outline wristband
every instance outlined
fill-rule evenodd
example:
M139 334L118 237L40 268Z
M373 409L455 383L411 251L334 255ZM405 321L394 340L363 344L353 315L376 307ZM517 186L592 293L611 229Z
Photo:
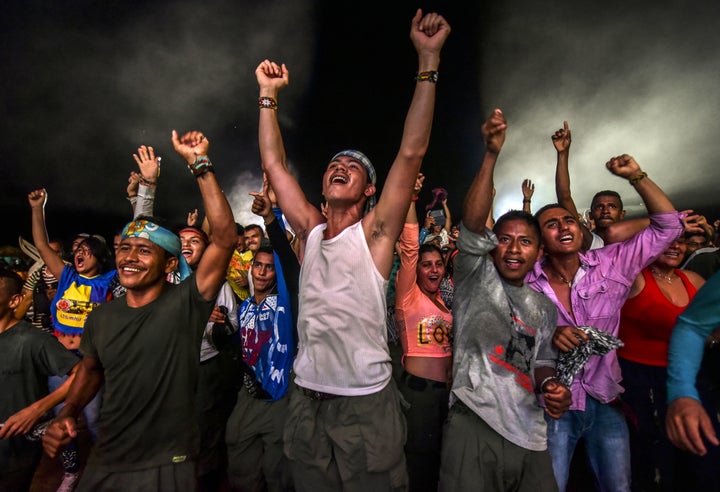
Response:
M647 177L647 173L646 172L642 172L637 175L629 179L629 183L634 186L635 185L640 181L646 177Z
M523 203L531 203L531 200L529 199L523 199Z
M538 390L539 394L543 392L543 388L548 382L553 380L558 381L560 380L555 376L549 376L542 380L542 381L539 386Z
M206 156L197 156L192 164L188 164L188 168L189 168L191 172L196 178L208 172L214 172L213 166L208 157Z
M261 96L258 100L258 104L260 109L266 109L277 110L278 108L277 100L273 97L267 96Z
M437 83L438 77L438 71L424 71L418 73L415 78L415 80L420 82L425 81L433 83Z
M156 181L151 181L145 178L141 175L140 175L139 179L139 183L142 184L147 187L156 187Z

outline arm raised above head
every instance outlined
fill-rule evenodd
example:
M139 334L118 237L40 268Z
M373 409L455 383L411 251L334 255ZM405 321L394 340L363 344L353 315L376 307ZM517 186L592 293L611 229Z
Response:
M255 72L259 88L259 120L258 137L262 168L273 187L277 192L278 203L284 212L289 223L303 243L310 230L318 224L324 222L324 216L307 199L297 180L293 177L287 166L285 150L277 115L278 109L277 99L279 92L289 84L289 72L285 64L279 64L269 60L265 60L258 65Z
M417 175L428 148L435 105L437 71L440 63L440 52L451 30L449 25L443 17L435 13L424 14L419 9L411 21L410 37L418 55L418 72L413 98L407 114L399 150L389 172L377 205L362 223L369 241L374 260L380 271L390 273L394 243L402 228Z
M483 231L492 208L494 192L493 178L496 161L504 143L507 125L504 115L500 109L495 109L488 119L482 126L482 132L486 148L481 165L465 197L463 212L463 226L475 233L479 233Z
M568 211L575 217L581 217L571 193L569 169L569 155L572 139L571 132L567 121L563 121L563 128L559 129L552 135L551 139L557 152L556 172L555 177L556 196L559 204ZM582 250L585 251L589 249L592 243L592 235L590 231L581 220L581 229L583 236Z
M612 173L617 176L627 179L636 190L644 202L649 214L671 212L675 210L674 206L660 187L649 178L632 156L626 154L610 158L606 165L607 169Z
M32 230L33 242L48 270L55 278L60 279L65 264L61 258L55 253L50 246L46 229L44 209L47 202L48 194L45 189L33 190L28 195L28 199L31 209Z
M203 202L203 208L212 233L212 240L205 251L197 267L195 278L199 292L204 299L209 300L214 299L224 282L228 265L237 241L237 229L231 208L216 179L213 167L208 157L209 142L203 134L197 131L189 132L181 137L173 130L172 135L172 142L176 152L184 158L197 181Z

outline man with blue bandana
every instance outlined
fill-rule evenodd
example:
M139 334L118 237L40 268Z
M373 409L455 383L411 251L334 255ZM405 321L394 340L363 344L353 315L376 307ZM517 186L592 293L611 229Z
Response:
M190 272L181 251L181 242L177 236L151 219L139 217L125 227L116 255L116 264L120 281L127 291L126 296L96 308L88 318L80 348L84 356L66 400L66 405L47 430L43 442L46 452L52 456L77 433L76 417L104 381L105 389L99 421L98 439L92 451L77 490L195 490L195 460L199 441L194 398L198 375L198 356L202 334L224 280L226 269L236 241L236 228L230 207L218 184L208 156L209 142L200 132L191 132L180 137L173 131L172 142L175 149L186 161L197 181L213 236L194 273L177 286L167 283L165 277L177 268L185 275Z
M392 368L386 333L386 291L393 260L395 242L402 229L418 172L428 146L433 116L440 52L451 29L442 16L418 10L411 22L410 37L419 58L414 94L405 122L400 148L386 179L383 192L375 207L370 209L376 190L374 169L366 155L354 150L341 151L332 158L323 177L323 192L327 205L325 216L308 201L295 178L289 173L277 116L279 91L289 84L287 67L265 59L255 71L260 91L259 141L262 166L277 194L279 204L300 242L300 253L303 259L300 276L298 335L298 350L294 365L296 389L291 396L284 436L284 452L290 461L295 489L300 490L389 490L407 488L407 475L403 450L406 434L398 390L392 380ZM339 113L338 122L354 115Z

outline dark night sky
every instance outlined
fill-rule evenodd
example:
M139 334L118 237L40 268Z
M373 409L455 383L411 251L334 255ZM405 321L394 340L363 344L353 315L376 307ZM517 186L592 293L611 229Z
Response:
M681 208L696 208L710 217L720 216L716 162L720 144L716 123L720 108L720 38L715 28L718 2L694 2L692 12L684 2L559 2L551 6L527 1L488 6L466 1L423 2L249 1L90 1L56 2L31 0L4 5L0 37L3 153L0 203L8 218L0 242L16 244L18 233L30 239L27 193L38 186L48 188L47 217L51 235L68 236L81 230L109 235L127 221L131 210L124 197L128 173L136 166L131 156L139 144L152 144L164 159L155 212L172 221L182 221L187 211L201 205L195 183L169 144L170 130L200 129L211 139L211 158L240 223L252 222L247 191L259 188L255 67L264 57L288 63L292 84L280 96L280 115L290 163L312 201L319 203L320 171L335 151L353 146L367 152L383 177L396 152L413 86L416 58L408 36L410 19L418 6L445 14L454 29L442 55L436 116L430 150L423 169L429 185L449 188L451 208L456 215L483 148L478 133L482 120L495 106L504 109L510 125L507 143L496 172L497 212L521 205L520 184L525 176L538 183L534 206L553 200L554 151L548 137L567 119L573 131L571 174L576 201L583 209L596 189L615 188L625 196L630 209L640 211L633 190L603 169L608 156L630 152Z

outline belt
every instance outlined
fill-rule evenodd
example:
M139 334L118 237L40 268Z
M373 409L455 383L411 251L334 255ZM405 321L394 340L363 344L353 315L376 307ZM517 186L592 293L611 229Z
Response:
M406 370L402 372L401 379L406 385L409 388L416 391L424 391L429 387L437 389L448 389L447 383L428 379L424 378L418 377L407 372Z
M321 401L334 399L339 398L343 395L338 395L326 393L321 392L309 389L296 385L299 391L306 397L312 400L316 400Z

